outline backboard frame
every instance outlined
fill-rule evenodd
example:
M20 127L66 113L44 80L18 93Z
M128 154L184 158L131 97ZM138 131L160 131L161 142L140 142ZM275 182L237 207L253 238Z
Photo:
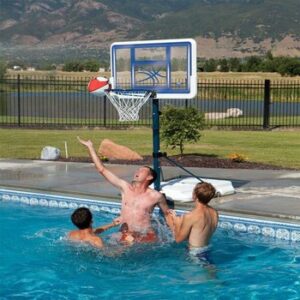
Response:
M189 99L194 98L197 94L197 52L195 39L170 39L168 40L156 40L140 41L118 42L112 44L110 52L111 54L111 83L113 89L124 89L123 84L118 77L118 61L121 51L127 51L129 56L128 75L128 85L125 89L138 90L152 90L156 92L158 99ZM186 53L184 59L183 70L179 73L184 77L182 81L175 82L173 70L175 65L172 61L172 56L178 49ZM139 52L148 52L160 51L164 57L159 59L152 58L148 59L142 58L137 58ZM149 81L146 84L144 80L137 80L137 76L143 76L143 72ZM160 75L160 71L154 69L161 67L164 75ZM153 67L153 70L149 71L146 69ZM165 81L161 84L159 80ZM142 71L144 67L146 71Z

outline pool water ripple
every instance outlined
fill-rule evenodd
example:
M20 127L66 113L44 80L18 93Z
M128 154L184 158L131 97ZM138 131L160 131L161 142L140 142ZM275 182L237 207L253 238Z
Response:
M191 258L188 254L185 244L175 244L163 224L155 221L156 227L162 236L163 244L139 245L125 249L117 244L109 237L116 229L103 233L103 239L109 244L106 250L100 251L85 245L72 243L65 239L66 233L73 228L70 219L71 209L50 208L38 206L29 206L18 203L0 202L1 221L0 278L6 278L0 281L0 298L42 299L181 299L300 299L300 255L299 244L256 235L234 232L219 228L213 239L209 254L212 264L206 265ZM101 212L94 212L94 225L109 223L114 216Z

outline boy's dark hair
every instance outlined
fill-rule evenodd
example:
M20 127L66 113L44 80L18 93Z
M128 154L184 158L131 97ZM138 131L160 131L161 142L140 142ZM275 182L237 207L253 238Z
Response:
M144 167L149 169L150 173L152 176L153 177L149 184L150 185L156 180L157 176L157 172L152 168L148 166L144 166Z
M85 229L90 227L92 220L92 215L91 211L87 208L83 207L80 207L73 212L71 216L71 219L74 225L78 227L80 229Z
M129 229L128 226L128 224L127 223L123 223L120 228L119 231L122 232L127 233Z
M194 189L193 194L197 199L200 203L207 204L215 195L216 191L214 187L209 183L205 182L201 182L196 185Z

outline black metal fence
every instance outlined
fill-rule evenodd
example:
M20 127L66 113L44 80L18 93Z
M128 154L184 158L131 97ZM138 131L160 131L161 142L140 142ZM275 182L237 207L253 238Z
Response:
M152 126L152 105L148 102L141 108L139 121L120 123L117 111L106 97L97 97L87 93L87 84L90 78L59 78L52 76L41 77L37 76L17 76L0 80L0 126L39 127L99 127L142 126ZM282 126L288 126L293 127L300 126L300 80L280 80L276 81L264 80L198 80L198 96L192 100L184 99L176 99L160 100L160 108L166 105L172 105L182 107L193 106L205 114L207 127L255 128L272 128Z

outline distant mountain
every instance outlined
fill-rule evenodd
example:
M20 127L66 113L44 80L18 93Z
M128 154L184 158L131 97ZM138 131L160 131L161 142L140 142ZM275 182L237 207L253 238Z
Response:
M72 56L94 56L98 53L107 53L111 43L115 41L149 39L194 37L198 43L198 56L211 57L233 56L240 57L256 54L262 54L271 49L275 55L300 55L300 0L160 0L33 0L0 0L0 51L0 56L26 56L30 55L35 58L44 58L57 55L60 59Z

